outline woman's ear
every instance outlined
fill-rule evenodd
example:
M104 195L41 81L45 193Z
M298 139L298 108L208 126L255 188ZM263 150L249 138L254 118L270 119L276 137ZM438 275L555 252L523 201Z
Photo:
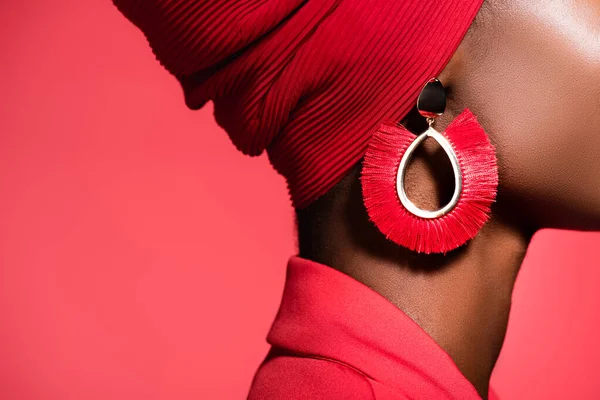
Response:
M453 86L457 83L458 79L464 71L464 67L466 59L466 49L465 51L466 43L465 45L466 40L463 40L454 54L438 78L446 89L448 95L452 90Z

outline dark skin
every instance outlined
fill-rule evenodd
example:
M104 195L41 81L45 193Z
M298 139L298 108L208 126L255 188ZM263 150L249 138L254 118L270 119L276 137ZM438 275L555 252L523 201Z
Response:
M338 185L306 209L297 211L300 255L340 270L379 292L413 319L450 355L466 378L473 384L482 398L487 399L489 380L505 337L515 279L533 234L541 228L561 228L579 230L600 230L600 41L600 0L488 0L456 53L439 78L449 90L447 112L436 121L435 127L441 132L466 106L475 113L497 149L500 183L497 202L493 205L491 218L478 235L466 245L445 255L421 255L400 247L387 240L369 220L363 205L359 178L361 165L356 165ZM452 192L452 177L447 158L435 143L427 142L416 155L408 171L407 186L409 196L420 208L437 209L446 203ZM424 121L416 112L411 112L402 123L415 132L422 130Z

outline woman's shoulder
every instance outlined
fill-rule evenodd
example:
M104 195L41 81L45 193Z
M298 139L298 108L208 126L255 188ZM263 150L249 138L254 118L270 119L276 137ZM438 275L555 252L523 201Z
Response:
M375 399L372 386L368 379L360 372L345 364L329 359L288 355L267 358L259 368L253 380L248 398L249 400L278 399L349 399Z

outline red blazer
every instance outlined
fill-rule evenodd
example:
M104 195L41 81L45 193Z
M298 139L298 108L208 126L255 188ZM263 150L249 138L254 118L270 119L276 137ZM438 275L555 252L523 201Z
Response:
M481 399L472 384L464 377L448 354L421 328L412 319L386 299L365 285L345 274L327 266L293 256L288 263L286 283L280 308L267 338L272 348L256 373L247 399L253 400L272 399L362 399L436 399L474 400ZM498 398L490 390L490 400Z

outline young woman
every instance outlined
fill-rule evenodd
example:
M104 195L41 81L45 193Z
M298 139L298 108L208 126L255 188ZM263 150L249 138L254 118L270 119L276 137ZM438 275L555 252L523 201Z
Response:
M201 108L209 99L215 102L215 118L242 152L255 156L266 150L275 169L286 178L298 217L299 255L290 258L282 305L267 339L273 347L255 376L249 399L455 399L488 398L489 379L505 336L513 286L532 233L545 227L600 231L600 1L590 0L348 0L150 1L114 0L119 9L144 32L160 62L181 81L189 108Z

